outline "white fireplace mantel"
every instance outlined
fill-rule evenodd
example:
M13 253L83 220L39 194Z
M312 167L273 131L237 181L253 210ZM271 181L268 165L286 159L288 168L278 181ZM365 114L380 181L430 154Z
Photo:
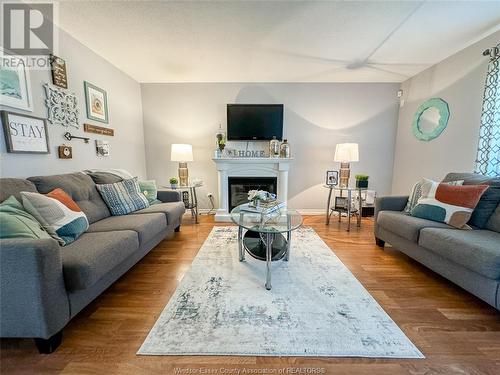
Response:
M228 177L277 177L277 198L281 201L286 202L288 191L288 173L290 164L294 158L272 158L268 157L260 158L232 158L213 158L212 160L216 163L218 174L218 197L219 205L215 217L215 221L230 221L228 193Z

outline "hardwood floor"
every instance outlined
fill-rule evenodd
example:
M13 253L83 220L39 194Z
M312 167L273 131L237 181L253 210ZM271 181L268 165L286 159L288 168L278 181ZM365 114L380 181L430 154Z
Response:
M231 375L252 374L248 369L269 369L267 374L310 374L301 369L321 368L324 374L373 374L500 374L500 314L483 302L402 254L387 247L383 250L375 246L372 231L372 219L363 219L362 229L355 228L349 233L334 220L326 227L322 216L305 217L305 225L312 226L427 358L422 360L397 360L362 358L246 357L232 357L136 356L136 352L171 296L214 225L213 218L202 216L198 225L192 224L190 219L186 219L180 233L162 243L83 311L65 328L63 342L59 349L51 355L38 355L32 340L4 339L1 345L1 373L6 374L149 374L153 373L172 374L179 373L176 369L191 370L191 374L229 374L230 369L240 369L240 374L232 371Z

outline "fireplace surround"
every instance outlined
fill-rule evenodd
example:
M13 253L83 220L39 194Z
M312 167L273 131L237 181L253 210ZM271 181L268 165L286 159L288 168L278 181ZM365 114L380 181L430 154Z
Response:
M245 158L227 157L225 158L213 158L217 168L218 174L218 199L219 207L216 212L215 220L226 222L231 221L230 214L231 206L229 198L229 178L256 178L261 179L272 178L276 179L275 186L275 192L280 201L287 202L288 194L288 173L290 165L293 161L293 158L272 158L268 157L258 158Z
M247 195L248 197L248 191L253 190L263 190L277 195L277 177L228 177L228 192L229 212L235 207L241 204L248 202Z

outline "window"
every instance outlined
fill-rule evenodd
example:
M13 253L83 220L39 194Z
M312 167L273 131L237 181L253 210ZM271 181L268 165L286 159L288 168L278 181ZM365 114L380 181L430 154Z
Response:
M484 94L478 148L476 163L475 172L481 174L496 177L500 177L500 43L497 46L486 51L485 54L489 54L490 58L486 80Z

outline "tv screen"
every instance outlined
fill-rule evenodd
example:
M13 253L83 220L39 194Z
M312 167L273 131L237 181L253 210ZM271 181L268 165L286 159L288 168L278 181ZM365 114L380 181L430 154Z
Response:
M283 134L283 104L227 104L227 124L228 140L270 140L274 136L281 141Z

